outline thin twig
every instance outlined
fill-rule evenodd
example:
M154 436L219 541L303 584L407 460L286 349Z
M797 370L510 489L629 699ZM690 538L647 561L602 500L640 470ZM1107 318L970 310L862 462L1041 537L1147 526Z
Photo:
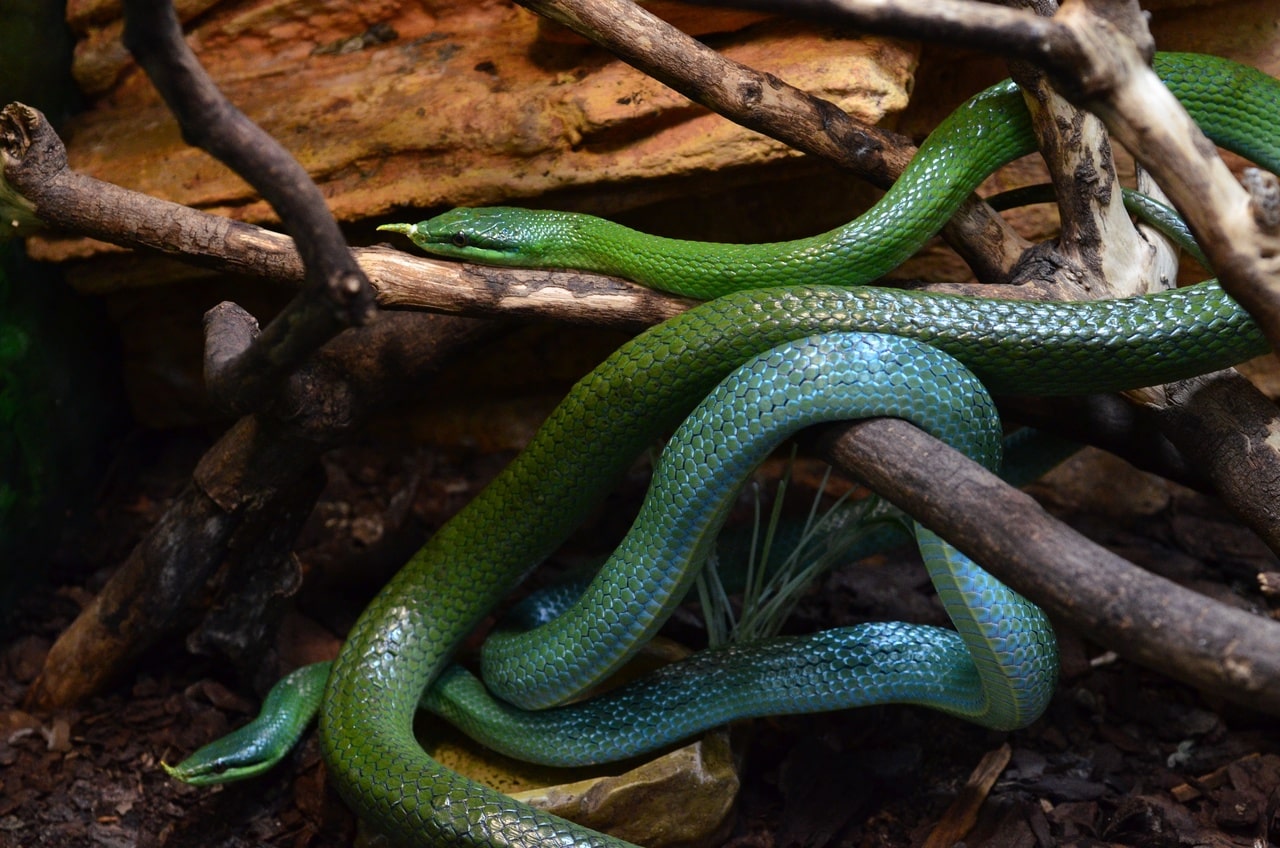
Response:
M927 3L899 2L892 0L689 0L699 5L734 7L848 22L866 31L918 40L962 44L972 49L1029 60L1037 63L1054 62L1058 70L1071 71L1066 57L1073 49L1070 35L1049 20L1027 11L1010 9L989 3L970 0L931 0Z

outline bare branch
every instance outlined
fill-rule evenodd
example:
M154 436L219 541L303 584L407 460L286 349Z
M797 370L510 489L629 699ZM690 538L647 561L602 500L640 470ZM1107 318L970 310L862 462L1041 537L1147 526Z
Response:
M867 31L917 40L947 42L1010 57L1021 58L1041 64L1055 62L1074 49L1070 35L1052 22L1033 13L972 0L931 0L927 3L897 2L892 0L711 0L690 0L700 5L736 7L850 22ZM1069 70L1069 65L1061 64L1058 69Z
M249 347L207 375L209 393L227 407L242 412L263 407L276 393L277 387L317 349L345 327L363 324L374 316L374 300L369 284L345 245L345 241L318 188L285 149L225 99L188 48L170 0L125 0L124 41L177 117L185 140L206 150L246 179L272 206L298 242L309 283Z
M887 188L910 161L915 149L910 140L891 132L857 123L836 105L795 88L773 76L734 62L627 0L522 0L522 5L591 39L633 66L701 104L749 128L856 171L879 187Z
M1043 73L1025 62L1013 62L1012 71L1028 106L1040 149L1054 187L1061 225L1059 237L1051 244L1053 259L1060 268L1054 276L1064 297L1085 298L1125 297L1171 286L1176 276L1176 262L1163 267L1156 262L1161 256L1152 244L1139 236L1125 208L1109 139L1101 120L1059 96ZM1033 267L1022 269L1034 279L1047 277ZM1039 249L1027 259L1036 260L1044 251Z
M296 487L309 485L319 454L359 426L377 405L395 396L448 360L448 354L479 338L501 331L504 323L403 313L349 333L325 346L274 395L275 409L287 413L287 423L264 424L259 417L244 418L201 460L192 481L53 648L42 673L28 695L28 703L45 708L71 703L109 680L138 652L170 630L226 554L228 542L247 522L270 528L272 515L297 500ZM303 263L291 238L112 186L67 169L64 145L38 111L13 103L0 112L0 158L8 188L18 191L41 221L119 243L198 260L211 267L303 284ZM218 309L220 332L211 333L207 356L217 364L233 358L256 333L256 322L239 308Z
M880 419L857 423L821 439L827 456L962 550L1002 580L1046 608L1051 616L1139 663L1230 700L1273 715L1280 714L1280 623L1217 602L1134 566L1048 516L1031 497L1011 487L973 461L898 420Z

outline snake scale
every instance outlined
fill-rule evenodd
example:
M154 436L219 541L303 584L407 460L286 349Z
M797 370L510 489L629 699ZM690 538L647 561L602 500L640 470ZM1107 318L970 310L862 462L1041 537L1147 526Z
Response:
M573 388L518 458L414 556L361 615L330 672L320 711L321 745L335 785L357 813L404 845L614 845L616 841L528 807L442 768L423 752L412 734L413 716L423 692L443 672L458 644L527 571L551 552L651 441L675 428L723 380L763 381L757 364L775 348L819 333L874 333L925 344L961 361L992 393L1069 394L1145 387L1225 367L1267 350L1260 329L1214 282L1121 301L1035 303L841 286L873 280L915 252L990 171L1033 147L1029 123L1013 89L1003 84L972 99L932 134L902 178L873 209L845 227L810 239L771 245L713 245L651 237L587 216L508 209L457 210L418 225L388 225L433 253L498 264L593 269L712 300L642 334L623 346ZM1278 113L1280 85L1256 71L1210 57L1168 53L1157 58L1157 70L1214 140L1275 171L1280 159L1266 132ZM638 595L614 591L586 639L613 642L609 626ZM1045 658L1044 647L977 672L986 685ZM956 617L962 632L985 613ZM551 666L563 665L562 647L548 654ZM928 559L938 557L927 538L921 542ZM1031 719L1015 710L1011 725Z

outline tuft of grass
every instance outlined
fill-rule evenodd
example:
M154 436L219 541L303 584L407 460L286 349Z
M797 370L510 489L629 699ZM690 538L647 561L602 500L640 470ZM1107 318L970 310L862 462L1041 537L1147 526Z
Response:
M760 640L778 634L793 610L817 577L844 561L862 557L909 536L911 523L896 508L874 495L852 503L847 492L829 507L823 508L822 497L832 472L828 468L801 522L783 517L783 507L794 470L794 451L780 479L769 515L763 516L761 486L753 480L755 518L742 562L726 562L719 544L697 578L696 587L711 646ZM737 569L743 569L741 601L736 610L729 584Z

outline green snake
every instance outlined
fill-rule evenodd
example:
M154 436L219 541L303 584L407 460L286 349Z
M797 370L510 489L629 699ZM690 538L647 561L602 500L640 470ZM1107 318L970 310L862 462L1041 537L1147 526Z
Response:
M428 253L495 265L576 269L615 275L662 290L705 299L738 290L790 284L861 284L877 279L916 253L943 226L959 205L993 170L1036 149L1033 128L1017 87L1008 80L977 95L953 112L929 135L899 179L871 209L848 224L814 237L779 243L751 244L718 244L657 237L596 217L577 213L504 207L458 208L421 223L385 225L379 229L403 233ZM1276 81L1256 70L1222 59L1192 54L1157 54L1153 66L1187 110L1216 143L1262 165L1271 153L1272 116L1280 112Z
M371 604L350 634L332 671L320 715L322 747L337 788L359 815L406 844L610 844L605 838L524 806L440 767L416 744L411 727L420 695L445 666L458 643L534 563L547 556L622 475L634 457L663 432L671 430L722 377L750 357L797 337L832 331L884 332L919 339L963 361L994 393L1076 393L1160 384L1240 361L1267 349L1257 325L1211 285L1121 301L1042 304L1007 302L871 288L795 287L740 292L706 303L644 333L618 350L572 390L513 463L429 541Z
M764 246L721 246L646 237L592 218L521 210L460 210L417 226L392 225L432 252L503 264L585 268L615 273L702 296L750 286L788 286L740 291L695 308L625 344L572 390L519 457L403 568L359 619L330 673L319 717L325 761L341 794L361 816L405 844L605 845L614 841L519 804L440 767L419 748L411 728L421 693L441 674L457 645L527 570L549 554L652 440L672 429L732 370L776 346L820 332L872 332L920 340L958 359L995 393L1076 394L1159 384L1230 365L1267 350L1262 335L1250 318L1213 283L1116 302L1028 303L876 289L790 284L869 281L893 267L928 239L990 170L1033 147L1028 122L1010 88L998 86L963 107L926 141L912 167L876 207L846 227L815 239ZM1280 156L1266 141L1265 118L1277 114L1277 83L1255 71L1205 56L1161 56L1156 67L1213 139L1276 171ZM547 239L553 232L570 239L567 253ZM607 641L610 629L601 623L595 636Z
M926 566L958 630L894 622L878 622L803 636L730 645L663 668L658 674L605 695L559 709L526 712L497 699L468 672L453 666L429 689L421 705L456 724L488 746L525 760L563 766L609 762L654 751L714 726L753 716L822 711L883 703L913 703L929 706L1000 730L1023 727L1041 713L1053 691L1057 660L1054 635L1042 613L929 531L915 527ZM575 606L605 607L607 618L629 618L645 624L641 633L610 621L591 638L625 659L668 617L687 590L750 471L795 429L826 421L890 415L910 420L994 469L1000 460L999 417L981 382L952 358L917 341L875 334L829 334L782 345L746 362L705 398L672 437L657 466L651 490L632 529L594 582L610 588L601 599L579 590L536 599L534 619L564 622ZM255 775L277 759L268 748L299 733L308 710L283 710L284 699L316 700L329 669L322 664L296 670L273 688L255 722L205 748L168 772L194 784L220 783ZM585 651L566 651L581 663Z

